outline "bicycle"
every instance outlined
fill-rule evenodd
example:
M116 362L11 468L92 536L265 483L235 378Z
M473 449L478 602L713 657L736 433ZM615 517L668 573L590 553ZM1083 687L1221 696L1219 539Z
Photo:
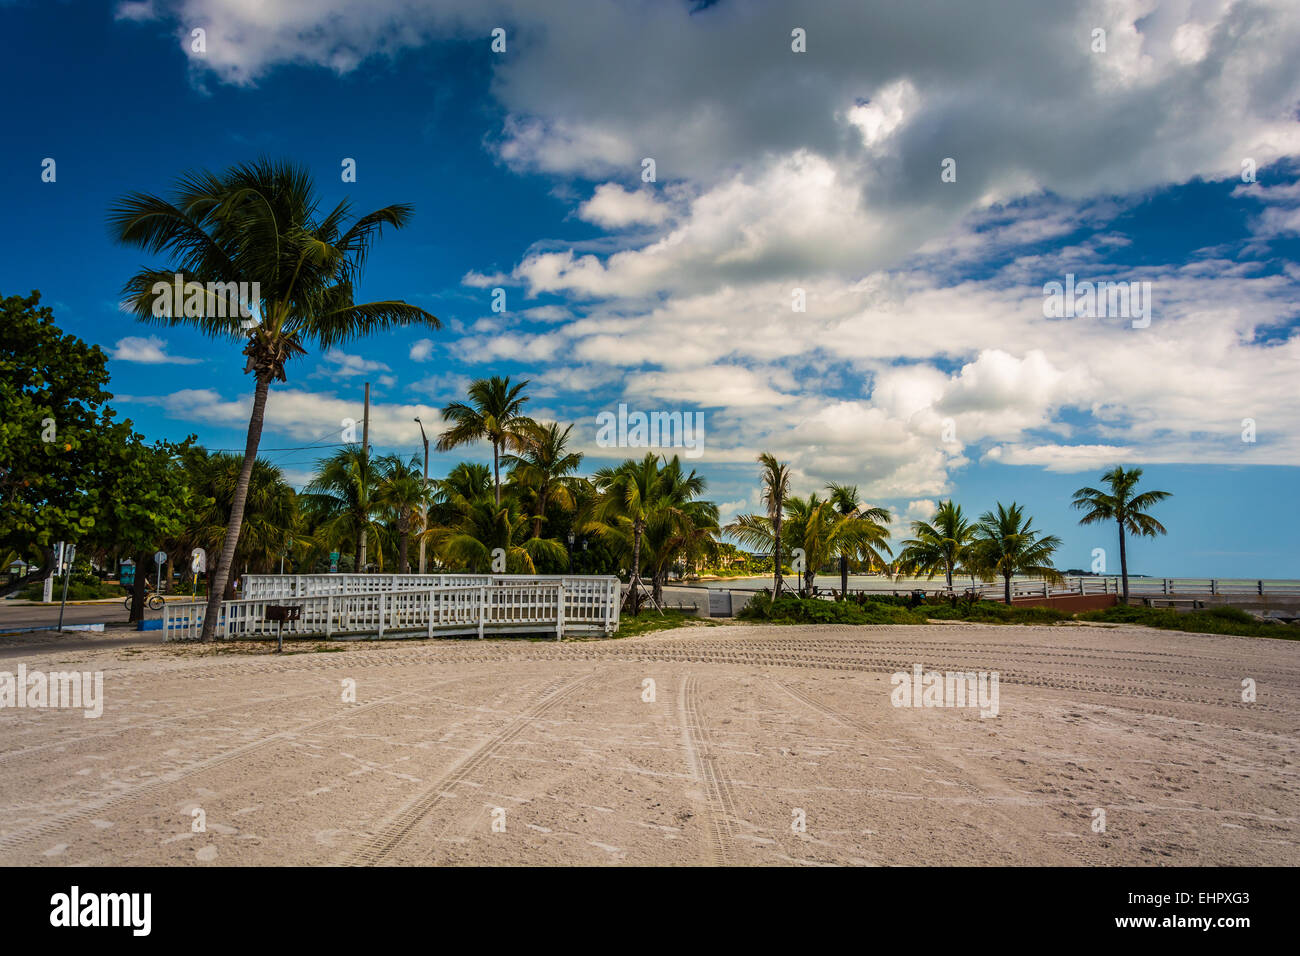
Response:
M165 603L164 598L156 591L150 588L146 584L146 596L144 602L145 607L151 610L159 610L163 608ZM124 606L128 612L131 610L134 594L127 594L124 600Z

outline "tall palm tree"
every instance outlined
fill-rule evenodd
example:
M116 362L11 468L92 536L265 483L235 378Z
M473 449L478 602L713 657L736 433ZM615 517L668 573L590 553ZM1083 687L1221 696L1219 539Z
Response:
M971 566L985 581L1000 576L1004 583L1004 603L1012 604L1011 579L1016 574L1032 575L1057 583L1063 578L1052 564L1052 556L1062 543L1057 536L1041 534L1032 527L1032 519L1026 516L1022 507L1013 502L1007 507L998 502L995 512L986 512L981 516L970 551Z
M555 504L564 512L572 512L575 507L573 475L581 465L583 454L567 450L572 424L561 431L557 423L542 424L534 423L523 431L523 446L518 455L507 455L502 459L510 470L510 479L531 502L533 518L532 537L539 537L548 505Z
M380 478L380 460L371 458L359 446L351 445L318 462L316 476L304 487L301 499L312 517L322 541L332 544L354 543L354 557L359 562L362 551L362 536L372 532L379 541L383 536L383 526L375 521L376 503L375 499ZM380 546L376 551L381 569L383 565L383 550Z
M528 429L536 424L521 411L528 398L521 392L529 384L527 380L511 385L509 377L494 377L473 381L468 390L469 403L453 401L440 411L444 420L451 423L451 427L441 435L437 443L437 450L445 452L461 446L486 439L492 443L495 504L501 504L500 459L502 449L521 450L526 446Z
M907 573L924 573L931 579L940 571L944 572L947 590L952 592L954 570L964 560L976 527L966 520L960 505L955 505L950 499L941 503L929 522L919 520L912 522L913 538L905 540L899 558L899 567Z
M630 538L630 576L632 583L626 599L634 609L638 607L640 573L642 569L642 542L646 529L652 521L663 520L666 513L702 492L706 481L692 471L689 476L680 476L680 463L675 455L677 474L669 485L661 472L658 457L649 451L642 460L628 460L617 466L599 469L592 477L597 493L586 527L608 543L616 543L621 537Z
M890 535L886 526L892 518L888 509L876 507L866 507L859 502L858 487L833 483L828 483L829 502L844 522L852 522L836 540L841 582L841 600L847 597L850 558L864 559L871 565L882 565L886 563L880 553L880 549L890 553L884 540ZM850 541L850 530L866 540L855 547Z
M189 325L214 338L244 342L245 372L254 374L255 385L244 456L201 635L205 641L213 637L242 525L271 381L286 381L285 363L305 353L308 343L325 350L370 333L413 324L440 327L437 317L400 299L355 303L353 289L372 246L386 225L399 229L411 219L412 206L390 205L350 221L351 205L345 200L322 215L312 178L304 167L264 159L231 168L224 173L196 172L180 177L170 198L135 191L120 198L108 211L109 226L117 241L171 258L166 267L142 269L125 283L126 306L142 321L172 326ZM185 283L257 283L260 298L245 316L205 296L203 314L197 316L170 295L174 275Z
M648 559L646 563L652 575L652 591L655 601L661 603L669 572L678 561L700 553L713 543L718 529L718 507L712 502L696 498L705 488L707 482L693 470L686 474L679 456L674 455L672 459L665 461L659 472L654 505L650 512L643 540Z
M774 565L774 598L779 598L782 586L781 544L782 525L785 502L790 490L790 474L788 466L778 462L776 458L767 451L759 455L757 460L762 467L760 474L762 497L773 531Z
M409 574L408 550L411 534L427 498L426 486L422 474L422 460L417 456L406 462L398 456L388 456L378 461L378 479L374 497L374 504L392 520L397 533L398 574Z
M1171 493L1163 491L1151 491L1133 494L1143 471L1139 468L1125 469L1120 465L1102 475L1102 480L1110 487L1108 492L1089 487L1080 488L1074 493L1073 508L1088 511L1078 522L1082 525L1114 520L1118 525L1123 604L1128 604L1129 588L1125 531L1131 534L1152 537L1167 533L1165 527L1145 511L1154 505L1170 497Z

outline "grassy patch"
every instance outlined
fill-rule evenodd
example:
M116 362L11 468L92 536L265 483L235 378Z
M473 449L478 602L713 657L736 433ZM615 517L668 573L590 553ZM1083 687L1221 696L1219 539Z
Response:
M1300 638L1300 626L1260 620L1240 609L1223 607L1185 612L1180 612L1170 608L1156 608L1118 605L1107 609L1079 613L1078 620L1142 625L1162 629L1199 633L1239 636L1266 637L1295 640Z
M637 615L620 615L619 626L615 636L621 638L684 626L697 625L706 625L713 623L676 610L665 610L662 614L650 607Z

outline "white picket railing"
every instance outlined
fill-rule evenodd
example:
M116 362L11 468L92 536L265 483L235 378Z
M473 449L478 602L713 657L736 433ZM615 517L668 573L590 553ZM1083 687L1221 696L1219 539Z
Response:
M270 605L301 607L299 620L283 623L284 636L315 636L329 638L346 635L383 637L387 635L424 636L502 633L554 633L558 641L567 633L611 634L619 627L620 589L617 577L575 576L546 579L497 577L493 583L441 585L436 587L292 596L273 595L222 602L217 635L229 639L275 638L282 624L267 620ZM207 605L200 603L168 603L163 609L163 627L166 640L194 640L200 637Z

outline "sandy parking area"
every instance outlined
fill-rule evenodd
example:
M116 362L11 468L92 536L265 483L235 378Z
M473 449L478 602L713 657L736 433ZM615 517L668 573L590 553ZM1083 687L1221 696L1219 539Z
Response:
M0 670L101 670L107 704L98 720L67 710L0 709L0 864L37 864L1299 864L1300 643L1102 627L785 627L732 625L692 627L633 639L582 642L478 641L352 643L333 653L243 654L170 646L63 648L47 643L4 655ZM890 674L918 663L933 669L999 672L999 716L983 720L973 709L892 707ZM1256 681L1258 700L1242 702L1242 679ZM192 833L193 809L202 809L207 832ZM343 702L343 681L356 681L356 703ZM1094 832L1095 810L1105 810L1105 832ZM643 700L646 678L655 683L654 702Z

